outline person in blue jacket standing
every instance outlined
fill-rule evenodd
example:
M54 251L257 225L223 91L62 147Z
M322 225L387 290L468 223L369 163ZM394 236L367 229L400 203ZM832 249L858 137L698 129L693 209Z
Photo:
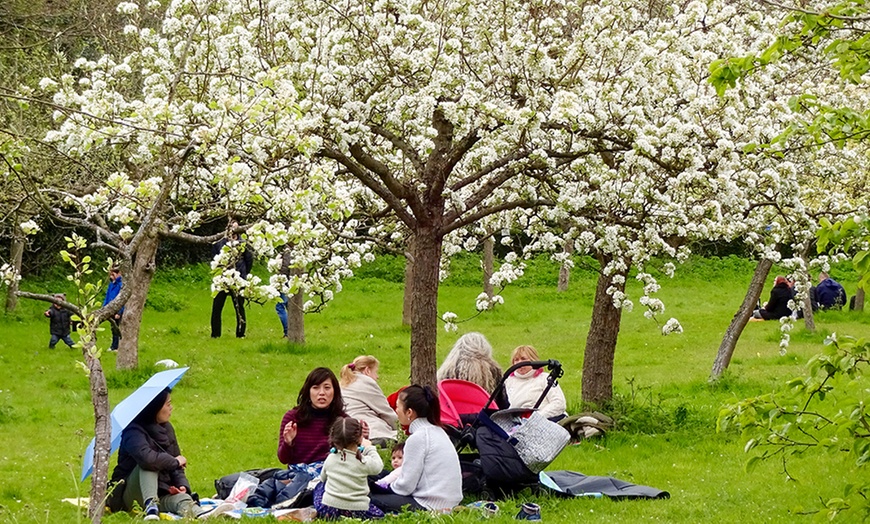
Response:
M123 285L121 272L119 268L114 267L109 270L109 282L103 304L103 308L110 302L118 296ZM124 306L110 320L112 336L112 342L109 351L117 351L119 346L119 342L121 338L120 325L124 311Z

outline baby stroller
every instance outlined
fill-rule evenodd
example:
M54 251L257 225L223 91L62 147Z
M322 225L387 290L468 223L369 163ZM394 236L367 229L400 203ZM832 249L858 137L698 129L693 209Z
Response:
M498 410L488 407L481 410L472 424L464 428L456 446L463 472L463 492L485 499L494 499L510 495L526 488L538 489L539 474L552 462L570 441L570 435L567 430L538 413L536 409L564 372L559 361L554 360L521 362L509 367L484 406L493 406L494 400L505 386L505 380L517 369L527 366L537 369L546 367L549 372L547 385L533 408L517 408Z
M468 381L457 379L443 379L437 384L441 406L441 415L440 420L443 427L457 448L462 447L460 444L463 437L467 438L471 434L468 429L476 420L480 412L487 407L497 411L497 406L495 402L489 402L489 393L477 384Z

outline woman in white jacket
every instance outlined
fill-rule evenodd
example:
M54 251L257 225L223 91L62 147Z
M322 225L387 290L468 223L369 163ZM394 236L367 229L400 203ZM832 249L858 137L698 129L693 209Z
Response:
M356 357L353 362L342 367L340 374L340 385L347 415L366 422L369 428L369 440L375 445L382 446L397 439L396 423L397 419L396 413L389 404L383 392L377 383L379 362L376 358L370 355Z
M506 380L505 384L511 408L532 408L540 397L547 385L548 374L541 369L534 369L529 366L524 366L514 371ZM558 421L566 416L566 397L558 384L550 389L538 408L539 412L551 420ZM511 355L511 365L526 361L536 361L541 359L533 346L523 345L514 349Z
M462 500L462 473L457 453L450 439L440 425L440 403L436 392L428 386L411 385L398 394L396 411L400 423L409 426L410 435L405 442L403 462L398 478L391 483L385 493L372 493L371 501L386 513L400 512L403 508L414 510L447 510L459 505Z

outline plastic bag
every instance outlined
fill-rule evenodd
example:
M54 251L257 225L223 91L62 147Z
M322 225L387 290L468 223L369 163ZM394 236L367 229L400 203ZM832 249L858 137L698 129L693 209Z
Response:
M231 503L235 505L238 503L245 503L250 495L254 493L260 481L255 477L247 473L241 473L238 478L225 502Z

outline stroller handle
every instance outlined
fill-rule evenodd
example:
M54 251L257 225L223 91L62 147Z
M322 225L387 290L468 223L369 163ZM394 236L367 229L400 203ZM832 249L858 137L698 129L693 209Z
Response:
M516 370L523 367L528 366L534 369L547 368L549 372L546 387L534 406L534 409L537 409L551 388L556 385L559 378L563 376L564 372L561 364L558 360L551 359L539 361L525 361L516 363L506 370L501 380L492 393L486 405L487 406L491 405L505 387L506 379Z

